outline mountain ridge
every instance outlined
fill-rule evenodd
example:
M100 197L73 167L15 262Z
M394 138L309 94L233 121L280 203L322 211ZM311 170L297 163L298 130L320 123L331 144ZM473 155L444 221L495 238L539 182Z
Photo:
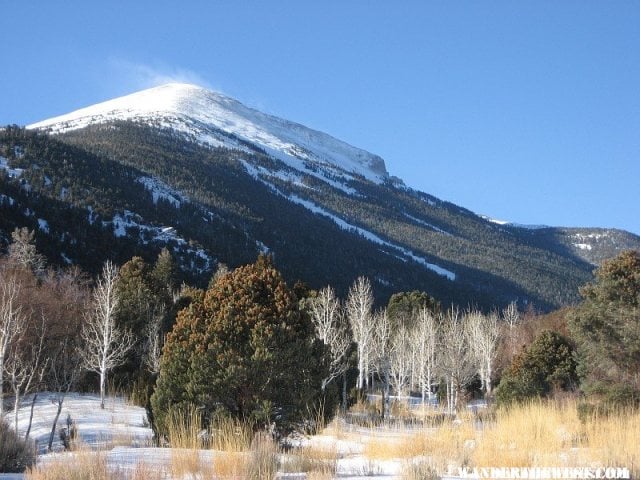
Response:
M619 230L552 227L529 229L514 225L493 223L469 210L408 187L383 170L373 171L367 162L378 157L317 131L253 111L242 128L206 123L207 113L191 118L170 113L148 114L153 104L142 113L122 110L125 103L115 101L28 126L33 130L7 129L0 133L0 176L3 195L14 202L0 198L0 206L11 220L0 223L5 239L13 226L27 223L56 244L73 263L92 265L90 255L68 253L77 248L67 237L97 235L105 250L94 255L125 259L133 252L146 256L164 245L170 246L183 269L205 282L220 262L235 266L266 252L273 255L289 280L304 279L317 289L331 282L343 295L357 275L369 276L382 297L401 290L421 289L445 302L493 308L514 301L546 310L577 301L578 287L591 279L594 265L625 248L640 248L640 237ZM73 203L81 226L63 225L54 217ZM205 105L211 105L210 94L197 89ZM356 152L346 165L340 161L344 152ZM281 143L267 145L263 133L271 136ZM41 212L50 208L47 201L57 207L48 216ZM48 234L42 230L40 220L47 222ZM94 178L98 173L107 179L101 183ZM306 141L303 132L309 132L314 141ZM266 117L267 127L255 122ZM273 121L282 126L274 133ZM301 138L302 146L290 143ZM229 98L236 110L240 104ZM83 248L95 251L85 242Z
M278 155L280 159L291 157L301 160L326 161L349 172L354 172L378 183L384 182L388 177L384 161L378 156L348 144L325 133L308 128L300 124L269 115L246 106L234 99L192 84L170 83L103 102L62 115L28 125L27 129L37 129L56 134L85 127L89 124L104 123L116 120L160 120L160 126L167 126L194 135L202 143L214 147L242 148L242 145L215 135L207 126L215 128L240 139L258 145L268 152ZM184 122L185 117L195 123Z

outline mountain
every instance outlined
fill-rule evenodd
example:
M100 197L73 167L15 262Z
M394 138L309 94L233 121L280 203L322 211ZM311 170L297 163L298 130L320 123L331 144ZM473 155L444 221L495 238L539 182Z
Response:
M253 260L261 251L272 254L278 267L290 281L305 280L313 289L332 284L343 296L358 274L371 278L378 300L384 302L393 292L421 289L444 302L492 308L513 301L547 310L578 300L578 287L590 280L596 264L626 248L640 248L640 237L624 231L592 228L533 228L497 223L456 205L406 187L402 181L389 175L383 159L318 131L259 112L225 96L192 85L168 84L96 105L31 125L26 129L11 127L0 130L0 231L6 242L13 227L26 225L37 230L38 247L55 264L77 264L94 273L106 257L122 262L136 254L150 260L165 246L172 251L188 280L205 284L220 262L233 267Z
M199 143L214 147L239 148L249 150L257 146L268 154L301 171L307 171L305 164L311 164L327 175L335 174L335 169L355 173L379 184L388 178L384 162L380 157L349 145L321 132L315 131L298 124L277 118L247 107L233 99L194 85L171 83L109 101L34 124L28 127L56 133L79 129L93 124L135 119L155 126L170 128Z

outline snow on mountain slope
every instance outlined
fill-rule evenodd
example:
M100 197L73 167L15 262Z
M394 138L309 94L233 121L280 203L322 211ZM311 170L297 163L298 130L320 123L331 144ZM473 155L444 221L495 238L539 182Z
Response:
M244 148L238 139L248 142L262 149L271 155L300 170L309 171L305 164L309 162L326 170L330 177L336 167L345 172L358 174L373 182L383 183L388 177L384 161L380 157L347 144L324 133L310 129L299 124L268 115L248 107L233 99L194 85L171 83L104 102L63 115L30 125L26 128L45 130L54 133L83 128L92 124L121 120L133 120L146 121L153 125L169 127L195 137L198 141L216 147Z

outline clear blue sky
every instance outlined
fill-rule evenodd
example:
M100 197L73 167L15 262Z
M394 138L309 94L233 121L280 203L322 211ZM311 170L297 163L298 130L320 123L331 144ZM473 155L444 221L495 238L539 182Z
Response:
M640 233L640 1L506 1L502 2L354 1L122 1L94 2L71 0L63 1L2 1L0 37L0 124L27 124L170 80L185 80L215 89L254 107L315 128L384 157L389 173L401 177L408 185L494 218L529 224L617 227Z

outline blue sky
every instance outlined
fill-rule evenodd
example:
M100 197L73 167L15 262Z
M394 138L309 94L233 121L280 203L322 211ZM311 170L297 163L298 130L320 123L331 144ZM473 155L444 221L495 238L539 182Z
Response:
M189 81L218 90L256 108L315 128L384 157L389 172L403 179L410 186L494 218L529 224L617 227L640 233L640 1L429 2L425 1L178 1L40 2L3 1L0 49L3 67L0 76L0 124L15 123L23 125L171 80Z

